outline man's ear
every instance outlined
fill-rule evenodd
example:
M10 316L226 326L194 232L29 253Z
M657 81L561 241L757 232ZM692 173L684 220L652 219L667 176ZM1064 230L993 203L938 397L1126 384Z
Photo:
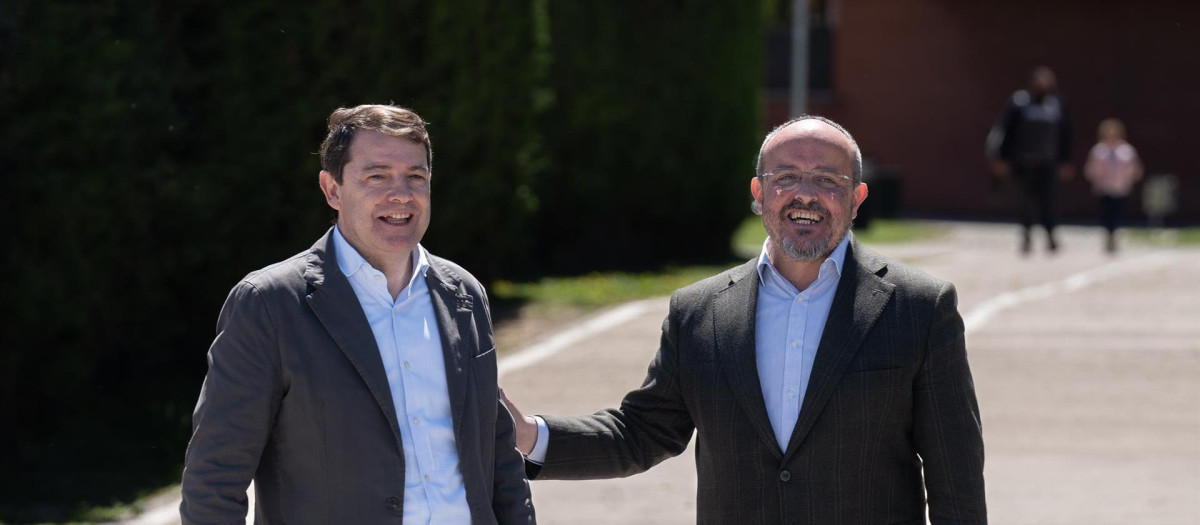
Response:
M752 210L758 215L762 215L762 187L759 177L755 176L751 180L750 188L754 201L752 205Z
M854 189L852 197L854 201L852 212L852 219L857 218L857 212L859 208L868 195L868 187L866 183L859 183Z
M334 178L332 174L326 170L322 170L319 175L319 183L325 196L328 205L335 210L340 211L340 186Z

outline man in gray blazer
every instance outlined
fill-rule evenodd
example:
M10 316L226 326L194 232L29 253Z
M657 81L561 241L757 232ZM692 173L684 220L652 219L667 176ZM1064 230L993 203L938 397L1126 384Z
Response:
M981 427L954 286L867 250L847 231L868 190L861 180L861 155L851 135L833 121L807 115L777 128L765 139L750 190L769 236L760 257L675 292L658 349L642 387L627 394L619 407L580 417L524 417L516 409L518 445L530 458L530 474L540 479L584 479L622 477L639 473L684 450L695 431L698 478L697 516L699 523L810 524L924 524L927 510L932 523L986 524Z
M243 523L247 512L246 489L253 478L257 501L256 524L351 523L535 523L521 455L514 446L513 419L498 399L496 356L487 297L479 283L461 267L427 252L419 243L430 221L431 146L423 120L413 111L393 106L371 105L334 111L321 152L320 184L329 205L337 211L337 224L306 251L246 276L231 292L218 318L217 335L209 351L209 370L199 396L183 476L182 523Z

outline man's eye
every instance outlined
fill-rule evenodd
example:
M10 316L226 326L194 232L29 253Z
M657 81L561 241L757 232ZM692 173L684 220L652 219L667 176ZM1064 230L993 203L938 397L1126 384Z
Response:
M370 174L365 177L369 180L374 180L383 179L384 175L376 173L372 173L374 174Z
M796 174L784 174L777 177L777 183L781 185L793 185L799 182L799 178Z
M837 180L833 177L825 175L821 175L816 178L817 183L826 186L837 186Z

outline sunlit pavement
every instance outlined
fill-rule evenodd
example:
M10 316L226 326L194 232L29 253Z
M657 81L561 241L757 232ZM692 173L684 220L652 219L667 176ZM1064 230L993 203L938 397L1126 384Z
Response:
M1061 249L1055 256L1044 253L1042 242L1028 258L1017 255L1017 229L1012 225L943 223L950 227L950 234L937 240L875 248L956 284L968 330L968 349L982 412L987 455L986 474L990 522L1000 524L1200 524L1200 288L1192 274L1200 265L1200 249L1162 249L1126 244L1115 258L1102 252L1102 234L1098 228L1065 227L1060 230ZM514 401L529 413L582 414L618 404L623 392L639 386L656 346L668 303L666 298L641 305L638 315L576 333L552 352L502 376L501 383ZM646 473L625 479L597 481L534 481L532 486L541 524L694 524L696 478L692 448ZM172 520L140 523L179 523L176 515Z
M900 246L877 246L877 251L900 258L958 286L961 311L969 322L968 347L981 407L987 451L986 474L990 522L1000 524L1200 524L1200 287L1192 274L1200 265L1200 249L1164 250L1125 243L1115 258L1102 252L1103 238L1099 228L1063 227L1059 233L1062 246L1056 256L1045 253L1041 241L1029 257L1018 256L1018 230L1012 225L953 223L946 238ZM667 304L665 298L645 315L593 337L525 369L506 374L501 380L511 398L532 413L581 414L616 405L624 392L639 385L656 347ZM695 524L693 449L645 473L618 481L533 481L534 499L542 524Z

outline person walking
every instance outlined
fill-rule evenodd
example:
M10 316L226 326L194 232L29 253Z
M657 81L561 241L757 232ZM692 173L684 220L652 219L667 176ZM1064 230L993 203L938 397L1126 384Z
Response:
M1093 192L1100 198L1102 214L1102 223L1107 233L1105 248L1108 253L1117 252L1116 231L1121 220L1125 203L1133 187L1143 177L1143 167L1136 149L1126 141L1126 129L1121 120L1109 118L1102 121L1098 128L1098 143L1091 148L1084 169L1085 176L1092 186Z
M1068 180L1074 175L1069 160L1072 127L1065 103L1058 90L1057 78L1053 71L1043 66L1032 70L1028 89L1015 92L987 138L987 152L994 176L1001 179L1012 178L1017 185L1022 229L1021 253L1028 255L1032 249L1032 228L1037 221L1046 229L1048 251L1056 252L1059 246L1053 230L1056 226L1055 200L1058 180Z

